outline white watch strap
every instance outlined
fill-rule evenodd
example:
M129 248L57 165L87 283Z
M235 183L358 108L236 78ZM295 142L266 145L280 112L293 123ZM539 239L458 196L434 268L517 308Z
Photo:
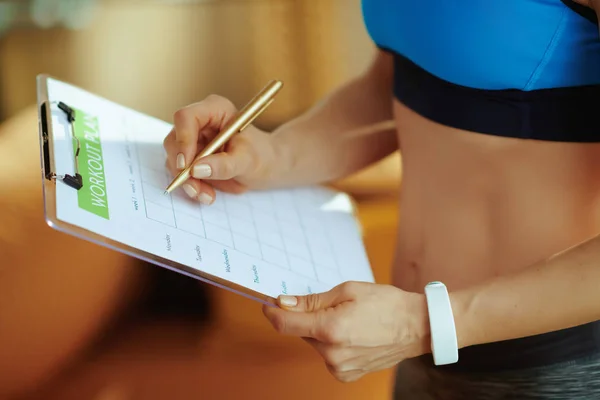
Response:
M446 286L440 282L431 282L425 286L425 294L427 301L431 334L431 344L433 357L435 365L442 365L454 363L458 362L458 346L457 337L454 319L449 296Z

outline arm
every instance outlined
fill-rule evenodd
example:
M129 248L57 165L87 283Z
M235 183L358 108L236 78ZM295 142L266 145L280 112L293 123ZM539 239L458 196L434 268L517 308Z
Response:
M192 176L182 188L192 198L206 204L212 204L218 189L225 192L239 193L249 189L260 189L325 183L345 177L394 152L397 148L396 132L393 128L391 94L392 60L389 55L379 52L367 70L332 93L319 104L304 114L284 125L272 133L265 132L252 125L231 139L222 151L204 157L192 164ZM236 112L236 106L226 98L212 94L203 100L180 109L174 115L174 127L164 139L164 146L167 154L166 167L174 177L194 160L200 151L224 126ZM377 129L372 129L372 124L377 124Z
M367 71L332 93L319 104L303 115L283 125L273 133L276 149L280 157L274 164L283 167L273 172L268 184L277 186L286 185L300 185L314 182L316 176L320 182L336 180L351 174L381 159L397 150L397 139L395 130L386 130L366 135L354 135L350 131L372 124L392 119L391 87L392 71L392 61L388 54L379 52Z
M591 322L600 319L600 235L594 238L516 273L494 279L478 285L450 294L455 317L458 337L460 347L528 336L567 328Z

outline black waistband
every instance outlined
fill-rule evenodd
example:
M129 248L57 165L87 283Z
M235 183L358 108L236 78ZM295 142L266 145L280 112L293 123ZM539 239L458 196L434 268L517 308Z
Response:
M566 142L600 142L600 122L599 113L600 85L583 86L525 91L516 89L502 90L484 90L457 85L434 76L403 56L384 48L394 56L394 94L398 100L424 117L444 125L473 132L516 138Z
M494 372L498 371L540 367L573 360L596 353L600 353L600 321L563 330L517 339L467 347L459 350L459 363L440 367L449 370L472 372Z

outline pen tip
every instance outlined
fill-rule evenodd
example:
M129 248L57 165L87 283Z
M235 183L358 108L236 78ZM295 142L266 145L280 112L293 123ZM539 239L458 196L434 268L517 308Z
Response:
M162 193L165 195L169 195L169 191L167 190L166 190Z

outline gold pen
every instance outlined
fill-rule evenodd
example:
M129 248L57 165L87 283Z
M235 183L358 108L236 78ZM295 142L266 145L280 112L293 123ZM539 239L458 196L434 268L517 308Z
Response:
M230 140L233 135L240 132L252 123L274 100L275 96L283 86L283 82L276 80L272 80L234 116L212 141L204 148L186 168L182 170L168 186L164 193L168 194L181 185L191 176L190 172L193 166L199 159L207 156L215 152Z

